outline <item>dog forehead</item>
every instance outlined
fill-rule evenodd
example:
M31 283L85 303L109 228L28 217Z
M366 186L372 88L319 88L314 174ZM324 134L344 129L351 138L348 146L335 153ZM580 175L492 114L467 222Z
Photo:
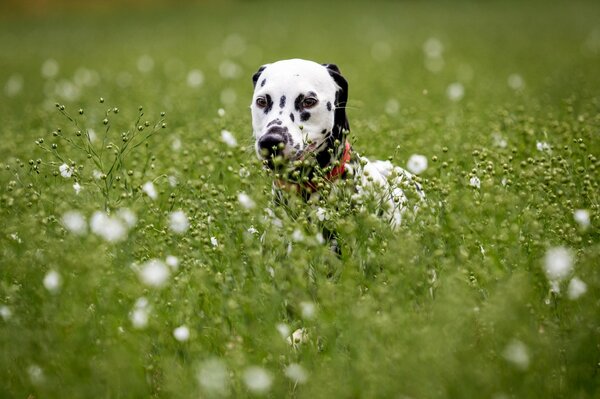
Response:
M293 90L300 92L308 90L315 90L335 93L337 88L335 83L325 66L312 61L297 59L278 61L267 66L260 76L257 91L261 89L267 90L272 87L283 88Z

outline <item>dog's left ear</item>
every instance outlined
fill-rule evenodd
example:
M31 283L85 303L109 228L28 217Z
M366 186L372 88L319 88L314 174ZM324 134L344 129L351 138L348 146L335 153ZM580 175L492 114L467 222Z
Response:
M262 65L258 70L252 77L253 85L253 87L256 87L256 85L260 76L264 70L265 68L266 70L267 65Z
M350 129L348 120L346 114L346 106L348 98L348 82L342 75L337 65L333 64L323 64L338 87L338 91L336 93L334 124L337 135L341 135L343 131L349 131Z

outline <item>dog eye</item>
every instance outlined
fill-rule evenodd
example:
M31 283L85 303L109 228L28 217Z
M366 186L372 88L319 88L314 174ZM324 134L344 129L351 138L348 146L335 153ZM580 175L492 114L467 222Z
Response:
M311 108L317 105L318 101L316 98L312 97L308 97L303 100L302 104L304 108Z
M267 105L267 100L263 97L258 97L255 102L258 107L261 108L265 108Z

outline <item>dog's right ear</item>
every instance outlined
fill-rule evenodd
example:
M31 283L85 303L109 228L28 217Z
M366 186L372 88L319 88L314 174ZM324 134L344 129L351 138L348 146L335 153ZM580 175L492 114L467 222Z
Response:
M258 81L262 73L267 66L267 64L262 66L258 69L258 70L252 77L253 87L256 87Z

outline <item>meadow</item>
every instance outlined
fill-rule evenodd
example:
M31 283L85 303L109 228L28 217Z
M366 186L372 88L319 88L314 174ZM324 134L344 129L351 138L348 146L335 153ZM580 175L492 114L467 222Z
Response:
M7 14L0 17L0 398L267 397L338 398L597 398L600 394L600 274L599 264L600 4L592 1L536 2L501 1L481 2L319 2L283 3L234 1L166 6L63 10L51 8L47 15ZM336 202L310 205L292 197L287 210L272 203L271 176L255 158L250 123L251 75L263 64L290 57L337 64L349 83L350 140L355 150L372 159L387 159L404 168L413 155L424 155L428 165L417 175L428 197L418 213L395 231L379 219ZM342 255L332 252L322 236L322 223L338 231Z

